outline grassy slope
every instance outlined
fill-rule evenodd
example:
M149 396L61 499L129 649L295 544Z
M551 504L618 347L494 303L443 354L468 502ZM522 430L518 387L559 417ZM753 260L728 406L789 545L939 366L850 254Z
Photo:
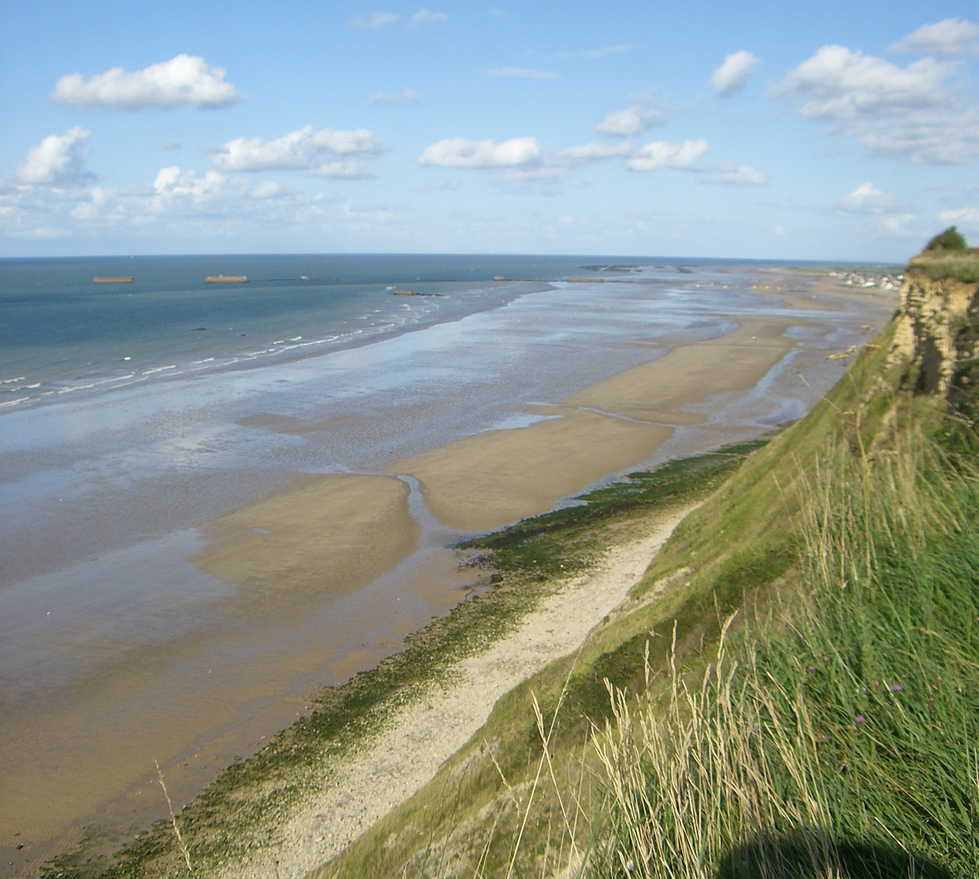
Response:
M907 399L898 391L904 367L885 365L892 330L887 328L874 346L867 346L844 378L810 415L753 456L706 504L686 518L633 593L633 606L600 625L581 654L555 663L499 701L484 729L448 763L432 783L370 831L342 857L315 876L422 875L543 875L563 861L570 850L585 845L604 809L604 792L594 754L581 749L593 725L611 717L608 684L626 693L644 691L654 704L670 690L661 673L674 661L692 674L708 666L714 657L725 618L740 610L736 625L750 631L760 617L771 630L771 613L800 591L807 567L802 528L808 489L805 484L824 449L842 447L847 454L873 458L873 449L904 432L911 422L936 423L936 406L931 400ZM540 705L541 721L534 720L533 701Z

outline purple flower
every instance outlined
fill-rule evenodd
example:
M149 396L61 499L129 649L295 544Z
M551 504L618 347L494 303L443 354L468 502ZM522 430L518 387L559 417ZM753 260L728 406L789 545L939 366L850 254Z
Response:
M816 666L809 664L811 665L807 665L807 671L809 672L813 672L816 670Z
M855 723L858 724L863 724L866 722L866 718L864 715L860 714L855 717Z
M903 690L903 686L900 684L893 684L888 687L891 692L899 692Z

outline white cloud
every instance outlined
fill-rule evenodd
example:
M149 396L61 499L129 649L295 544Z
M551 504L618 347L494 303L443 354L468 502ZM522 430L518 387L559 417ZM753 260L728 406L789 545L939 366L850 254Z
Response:
M228 180L225 176L210 169L202 175L191 169L184 170L177 166L169 166L160 169L153 182L153 189L156 196L161 199L172 198L187 198L196 202L207 200L226 188Z
M729 96L739 91L744 85L753 68L757 65L759 58L746 50L740 50L726 56L721 65L715 69L711 77L711 84L715 92L722 96Z
M375 92L368 97L369 103L389 105L394 105L406 103L419 103L422 98L422 94L414 89L406 88L399 93L389 93L382 91Z
M979 24L968 20L948 18L935 23L920 27L891 46L890 51L903 52L930 53L949 56L973 52L979 49Z
M568 147L559 150L557 155L561 158L576 161L588 161L628 155L633 151L633 144L629 141L623 141L615 144L600 144L592 143Z
M362 162L351 160L338 160L325 163L315 168L311 168L307 171L309 175L340 179L369 179L377 176L372 170Z
M979 159L979 112L971 102L961 99L946 88L945 80L952 74L953 68L927 57L902 68L879 58L834 45L825 46L787 75L770 93L776 97L793 97L800 100L800 113L806 117L834 122L836 132L849 136L874 153L914 163L956 164Z
M528 164L539 158L541 151L537 139L533 137L519 137L497 143L489 139L478 141L461 138L444 139L428 146L417 158L418 164L465 168L484 168L515 167Z
M595 127L599 133L616 136L628 136L638 134L655 124L663 123L665 117L662 112L645 103L636 103L628 107L610 113Z
M716 171L702 177L701 182L709 184L742 185L765 185L768 181L767 175L749 165L733 163L728 163L723 165Z
M530 69L510 66L503 66L488 69L487 73L493 76L537 80L555 80L561 78L558 73Z
M411 20L413 24L432 23L441 22L447 20L448 16L442 12L434 12L426 8L422 8L412 15Z
M894 199L880 191L869 181L858 186L839 201L839 210L845 213L866 214L878 214L893 209Z
M216 168L227 171L258 171L278 169L303 170L314 170L325 161L332 161L335 156L375 156L383 150L383 145L374 133L365 129L350 130L314 129L309 125L267 142L259 138L237 138L227 142L211 159Z
M932 59L921 59L903 69L887 61L836 45L823 47L786 76L773 92L777 95L795 96L802 99L801 114L811 118L850 119L883 111L901 111L933 106L946 102L949 97L942 84L948 68Z
M973 207L960 208L944 210L939 213L939 219L944 223L955 224L959 223L970 224L979 224L979 208Z
M225 80L225 70L207 64L202 57L180 54L171 59L132 72L116 67L86 79L81 73L75 73L60 77L51 96L52 100L62 103L99 106L131 110L149 107L171 107L181 105L196 105L200 107L222 107L239 100L241 96L233 85Z
M686 140L676 144L666 141L653 141L639 148L626 164L631 171L654 171L662 168L681 169L691 169L709 148L708 142L702 138L695 140Z
M400 17L398 14L387 12L377 11L366 15L358 15L351 18L350 21L351 25L355 27L371 29L378 29L392 24L398 21Z
M32 184L77 185L95 180L95 175L84 168L84 152L90 134L88 130L75 126L63 135L49 135L38 144L30 149L25 161L18 171L18 177L22 182Z

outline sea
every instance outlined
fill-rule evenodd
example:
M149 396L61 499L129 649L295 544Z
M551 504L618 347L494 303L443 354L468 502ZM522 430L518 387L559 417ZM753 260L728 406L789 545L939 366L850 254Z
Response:
M177 788L189 796L237 752L252 748L284 718L271 707L325 682L325 667L357 669L339 661L403 634L404 617L385 624L352 605L321 610L338 642L322 645L324 660L303 665L289 652L324 631L315 612L277 632L219 610L235 588L206 576L187 560L202 549L201 524L294 483L298 474L384 473L387 463L483 431L522 427L544 417L538 408L688 342L716 337L736 329L738 315L790 313L780 300L757 293L752 284L779 263L733 260L584 256L298 254L0 259L0 778L8 787L0 809L0 853L20 858L11 834L29 832L48 845L114 809L136 824L147 815L133 790L153 756L128 752L141 740L158 742ZM841 300L833 309L810 313L796 309L798 346L743 402L717 398L710 406L732 440L752 436L804 414L842 370L821 355L860 340L859 326L873 310ZM206 704L227 700L227 718L219 730L195 730L193 693ZM710 447L718 434L691 429L663 449L663 456ZM204 752L208 735L217 740L211 763L180 775L191 751ZM411 617L421 624L445 606L416 595ZM804 355L811 366L805 386L786 378ZM459 537L428 523L425 541L446 544ZM247 282L208 283L214 275L247 276ZM96 277L132 277L126 283L94 283Z

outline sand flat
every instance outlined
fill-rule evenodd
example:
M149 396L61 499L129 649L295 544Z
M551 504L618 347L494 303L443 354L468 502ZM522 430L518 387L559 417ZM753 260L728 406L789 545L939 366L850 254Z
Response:
M211 544L192 560L202 571L239 587L245 605L328 593L338 595L356 591L414 552L421 529L408 510L409 488L399 479L386 476L341 476L312 476L307 482L213 520L203 529Z
M549 509L560 499L573 495L604 476L646 462L674 432L674 425L701 423L703 416L682 411L684 406L702 403L715 393L752 388L794 345L783 333L799 321L786 318L746 318L737 330L717 339L680 346L664 356L611 377L561 401L560 417L517 429L487 432L391 464L391 470L418 478L431 511L450 527L474 531L491 530Z
M495 529L523 517L548 510L560 499L573 494L600 478L651 456L659 445L672 434L672 428L657 425L639 424L588 412L578 412L518 429L493 431L467 438L392 464L394 470L414 476L422 483L424 495L433 514L451 527L472 532Z

